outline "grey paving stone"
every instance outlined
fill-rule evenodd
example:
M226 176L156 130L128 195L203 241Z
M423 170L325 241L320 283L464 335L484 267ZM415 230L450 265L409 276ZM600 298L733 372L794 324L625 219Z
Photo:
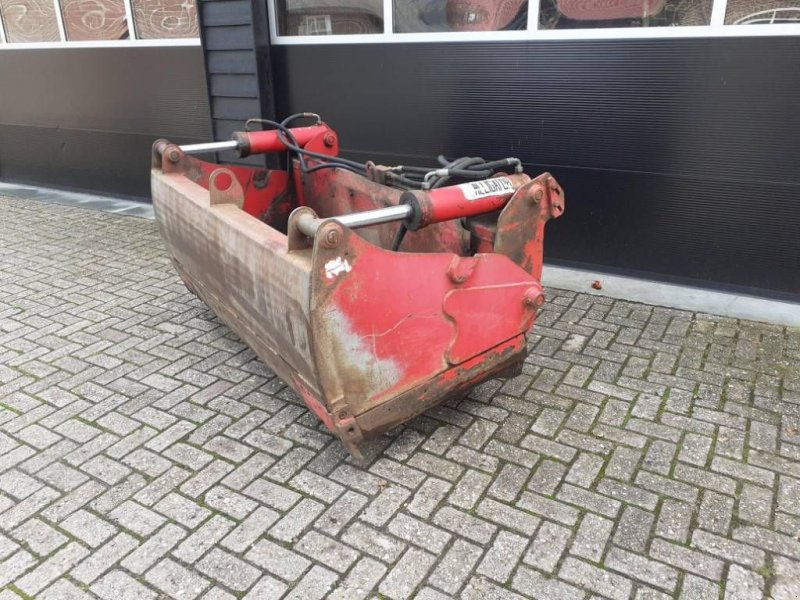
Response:
M772 517L773 495L772 490L744 482L738 503L738 515L740 519L761 526L769 527Z
M800 562L779 557L775 557L773 565L775 578L772 587L772 593L774 600L791 600L797 596L800 591Z
M150 534L166 521L166 518L148 509L133 501L127 501L109 513L109 517L115 522L127 529L141 536L145 536Z
M651 536L651 532L654 519L653 513L633 506L626 506L617 525L617 528L614 534L614 544L635 552L644 552Z
M222 540L222 545L235 552L241 553L249 548L279 517L278 513L261 505L253 512Z
M381 563L368 557L364 557L352 568L342 583L329 596L330 600L359 600L367 597L370 592L387 571L387 567ZM417 597L418 599L422 596L418 593Z
M69 572L72 578L85 584L90 584L125 556L139 546L139 542L135 538L123 532L121 532L107 542L98 550L90 555Z
M496 477L489 488L488 494L500 500L508 502L515 500L523 488L530 475L529 470L519 466L511 464L504 464L500 472Z
M610 548L604 562L604 566L636 580L645 582L671 593L675 590L678 583L678 571L659 562L647 559L643 556L617 548Z
M644 600L767 597L796 600L799 589L800 479L800 335L795 330L551 289L532 335L523 374L508 381L492 380L365 445L365 460L355 462L278 378L178 280L152 221L0 197L0 398L0 586L46 599L191 597L218 600L269 598L377 598L382 593L422 599L597 599L623 597Z
M522 566L517 569L512 582L512 588L520 592L523 596L516 594L501 595L506 591L491 587L488 594L484 592L485 588L478 587L478 594L472 593L467 597L478 599L483 598L533 598L545 600L551 598L558 598L562 600L582 600L587 597L587 593L578 587L554 578L548 578L534 570Z
M783 555L800 560L800 547L794 537L783 534L767 529L754 526L740 526L733 531L733 536L734 540L746 543L771 552Z
M71 542L48 558L34 569L15 582L16 586L26 594L33 596L64 574L76 564L89 554L89 550L76 542Z
M566 465L553 460L543 460L538 467L528 482L527 487L532 491L549 496L554 495L558 487L562 482L567 469Z
M569 542L572 532L566 527L546 521L542 523L524 559L526 563L548 572L553 572Z
M294 508L281 519L269 530L269 534L276 539L286 542L293 542L299 538L304 530L324 511L324 505L311 499L305 498L298 503Z
M670 499L665 499L662 505L656 527L656 534L662 537L679 542L686 542L688 538L691 525L693 510L691 505Z
M38 518L32 518L27 521L15 529L11 534L14 538L23 543L36 554L41 555L47 555L67 542L68 538L56 529Z
M578 529L572 544L570 552L575 555L589 560L592 562L600 562L606 548L607 543L610 537L614 526L614 522L608 519L592 514L585 514Z
M325 533L332 536L336 536L352 519L356 517L367 502L367 498L361 494L353 491L347 491L332 504L320 517L316 523L316 527Z
M494 501L490 498L485 498L480 504L476 512L478 516L504 527L531 536L539 525L540 519L524 511L502 503Z
M398 513L388 525L388 532L399 538L428 550L434 553L438 553L442 551L452 536L445 531L403 513Z
M23 574L36 564L36 560L34 556L28 552L23 550L19 550L0 563L0 585L5 586L9 583L14 582L16 578Z
M446 495L453 485L441 479L429 477L418 489L406 506L406 510L416 516L424 519L428 518Z
M505 531L500 531L478 566L476 572L501 583L506 582L522 556L528 544L528 540L518 535Z
M337 580L336 574L317 565L313 567L305 577L293 588L289 594L284 597L288 600L317 600L326 596L335 584Z
M584 589L588 589L615 600L627 600L632 593L633 585L628 578L614 574L573 558L567 558L559 571L559 576Z
M173 552L175 556L187 563L193 563L229 532L234 526L234 522L221 515L215 515L183 541Z
M140 575L185 538L187 534L185 530L174 524L168 523L152 535L122 561L121 566L135 574Z
M256 479L243 490L244 494L254 499L278 510L287 510L293 506L302 496L296 492L282 487L278 485L263 479Z
M94 597L66 579L59 579L36 597L41 600L89 600ZM10 590L0 592L0 600L18 600L19 596Z
M486 544L497 529L495 525L484 520L449 507L444 507L435 514L433 521L443 529L451 531L456 531L462 536L482 544Z
M244 555L247 560L262 567L267 571L287 581L292 582L298 579L311 565L310 561L293 551L273 543L265 539L261 539Z
M358 554L355 550L329 537L314 531L310 531L303 536L295 545L295 549L299 552L313 558L336 571L343 573L357 560Z
M737 565L732 565L729 570L725 590L725 600L758 600L763 597L764 587L764 582L763 577L754 572L745 569Z
M68 532L82 541L86 544L92 547L97 547L112 536L117 531L114 526L83 509L72 514L61 522L60 526L62 530Z
M258 503L247 497L223 486L219 485L208 490L203 499L205 504L215 510L223 513L237 520L241 520L247 517L258 505Z
M244 597L245 600L277 600L282 597L287 588L286 584L267 575L265 575Z
M251 565L231 554L217 548L213 549L197 563L196 568L213 580L220 582L227 587L237 592L242 592L247 590L259 579L260 571Z
M580 513L576 508L560 502L538 495L524 492L516 504L519 507L534 514L551 519L568 526L572 526L576 524Z
M145 574L145 580L152 585L165 593L171 598L178 600L192 600L201 594L211 584L208 580L170 559L166 558L159 562Z
M449 496L447 501L456 506L468 510L473 508L475 504L482 496L492 480L490 475L472 469L468 469L458 482Z
M453 596L461 588L466 580L473 572L474 567L483 553L482 548L462 539L456 539L434 570L429 579L429 583Z
M718 600L720 593L720 589L719 585L708 580L691 574L686 574L683 581L680 594L680 600Z
M657 539L651 544L650 557L689 572L717 581L721 580L723 568L723 562L709 555Z
M590 488L598 474L605 463L604 459L600 456L582 451L574 462L566 476L566 481L577 486L585 488Z
M379 585L379 591L387 596L401 600L408 599L424 579L435 560L435 556L423 550L412 548L408 549Z
M394 562L404 550L407 545L397 539L360 522L355 522L342 534L341 538L343 542L385 562Z
M391 517L409 497L411 493L407 488L396 485L391 485L387 484L377 497L374 498L360 516L361 519L375 526L379 527L388 522Z
M734 498L710 491L704 492L698 515L698 525L706 530L722 534L727 533L733 516L734 502Z
M156 600L158 594L154 591L146 587L124 572L119 570L114 570L103 577L90 587L92 592L104 600Z
M756 570L765 567L766 554L763 550L705 531L698 529L693 532L691 546L714 556L749 567Z

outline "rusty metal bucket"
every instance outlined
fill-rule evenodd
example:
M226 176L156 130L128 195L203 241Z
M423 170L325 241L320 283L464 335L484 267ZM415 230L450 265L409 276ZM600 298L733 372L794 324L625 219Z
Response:
M180 148L161 139L154 147L151 181L156 220L176 269L188 288L209 306L293 390L355 456L360 442L407 420L453 394L460 394L489 377L517 373L526 354L526 335L543 300L540 282L544 222L563 211L563 192L547 173L532 180L524 175L505 178L513 184L501 210L460 220L437 221L408 232L402 251L390 250L400 224L391 221L357 229L344 217L400 210L409 203L403 192L342 169L323 169L309 173L214 165L187 155ZM417 193L420 203L431 199Z

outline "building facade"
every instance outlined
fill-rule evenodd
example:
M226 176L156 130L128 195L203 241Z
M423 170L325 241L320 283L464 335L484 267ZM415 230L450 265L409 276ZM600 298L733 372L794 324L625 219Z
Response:
M428 164L437 155L519 156L529 173L550 170L567 191L567 213L548 230L547 253L551 261L800 299L800 77L800 4L790 0L227 0L201 0L197 11L190 0L0 0L3 27L0 47L0 178L146 197L149 144L158 136L185 142L225 139L248 118L308 110L319 113L339 131L344 154L391 164Z

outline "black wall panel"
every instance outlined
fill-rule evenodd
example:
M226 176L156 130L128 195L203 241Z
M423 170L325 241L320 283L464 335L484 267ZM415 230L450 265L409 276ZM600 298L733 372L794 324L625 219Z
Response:
M2 50L0 56L0 179L138 197L149 197L150 148L155 138L166 137L179 143L209 141L211 134L206 85L200 47L89 48Z
M210 100L210 112L215 140L228 140L233 132L242 130L245 121L251 118L262 118L273 119L275 114L266 3L262 0L199 0L199 17ZM234 153L228 152L219 157L224 161L259 166L272 165L271 158L260 155L240 158Z
M429 163L437 155L519 156L529 173L551 170L567 193L567 214L549 226L546 251L551 260L647 273L659 278L700 281L723 287L756 288L777 295L800 296L800 121L800 37L679 39L279 46L273 48L278 114L307 110L321 113L339 131L344 152L362 159L371 158L393 163Z

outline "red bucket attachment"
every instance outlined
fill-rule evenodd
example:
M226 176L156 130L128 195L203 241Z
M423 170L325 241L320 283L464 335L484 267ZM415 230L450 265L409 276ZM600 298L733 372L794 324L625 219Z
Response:
M307 160L303 174L295 160L293 172L210 164L187 155L180 147L161 140L153 147L152 194L157 220L173 262L184 282L282 379L294 389L313 412L357 455L359 442L407 420L453 394L461 394L487 378L518 373L526 353L526 336L544 299L540 282L545 221L564 212L563 191L548 173L532 179L520 173L426 191L401 191L341 168L312 168L323 163ZM334 157L337 149L336 135L322 123L303 146ZM260 139L261 147L274 149L276 144ZM391 249L402 237L402 251Z

